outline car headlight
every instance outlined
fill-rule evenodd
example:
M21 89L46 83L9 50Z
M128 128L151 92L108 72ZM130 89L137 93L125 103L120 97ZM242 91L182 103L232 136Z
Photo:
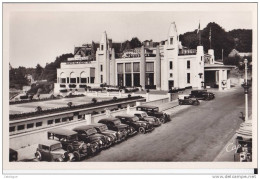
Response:
M65 157L64 153L62 156L63 160Z
M108 137L108 141L111 141L111 139L112 138Z
M119 136L121 133L119 130L118 132Z
M99 143L102 145L103 143L100 139Z

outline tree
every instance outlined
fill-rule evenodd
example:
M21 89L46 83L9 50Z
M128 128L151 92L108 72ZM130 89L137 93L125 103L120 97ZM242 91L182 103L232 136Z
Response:
M69 108L71 108L73 103L72 102L68 102L67 104Z
M92 102L95 103L97 103L97 99L96 98L92 98Z
M142 45L140 41L137 37L133 37L130 42L130 43L131 48L135 48L143 46Z
M43 68L40 64L37 64L35 71L34 78L36 80L40 80L44 69Z
M90 59L94 61L96 60L96 49L97 51L96 47L96 43L95 45L94 41L92 41L91 52Z
M41 106L37 106L35 109L36 112L41 112L42 111L42 107Z

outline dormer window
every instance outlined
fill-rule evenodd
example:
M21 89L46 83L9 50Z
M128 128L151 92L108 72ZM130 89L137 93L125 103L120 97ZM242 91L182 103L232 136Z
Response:
M173 37L171 37L170 40L170 45L174 44L173 43Z

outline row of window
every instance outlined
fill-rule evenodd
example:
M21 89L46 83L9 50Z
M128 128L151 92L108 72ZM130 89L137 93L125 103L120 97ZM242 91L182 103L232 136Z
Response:
M146 72L154 72L154 62L146 62ZM141 72L140 71L140 62L134 62L133 65L133 72ZM117 73L121 74L124 73L124 71L123 67L124 63L118 63L117 66ZM130 63L125 63L125 72L131 72L132 72L132 64Z
M171 60L169 63L169 69L172 70L173 68L173 62ZM187 63L187 69L190 69L190 60L188 60Z
M190 81L190 73L187 73L187 82L189 85ZM174 77L173 76L172 72L171 74L170 72L170 78Z
M25 129L26 127L26 129L30 129L34 127L34 126L37 127L41 127L43 124L43 122L35 122L37 123L32 123L19 125L17 126L17 130L20 131ZM48 120L47 123L47 125L51 125L55 123L55 124L58 123L70 121L74 120L73 119L73 117L68 117L70 118L61 118L60 120L60 118L52 120ZM9 132L14 132L16 130L16 126L13 126L9 127Z
M60 78L60 83L67 83L65 82L70 83L94 83L95 77L80 78L79 77L75 78L71 78L67 77L67 81L66 78Z

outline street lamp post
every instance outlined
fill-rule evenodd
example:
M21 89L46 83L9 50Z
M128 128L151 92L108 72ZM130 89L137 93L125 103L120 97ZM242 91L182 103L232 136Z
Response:
M245 99L245 121L248 121L248 89L247 74L247 66L248 60L246 59L244 60L245 68L245 83L244 87Z

